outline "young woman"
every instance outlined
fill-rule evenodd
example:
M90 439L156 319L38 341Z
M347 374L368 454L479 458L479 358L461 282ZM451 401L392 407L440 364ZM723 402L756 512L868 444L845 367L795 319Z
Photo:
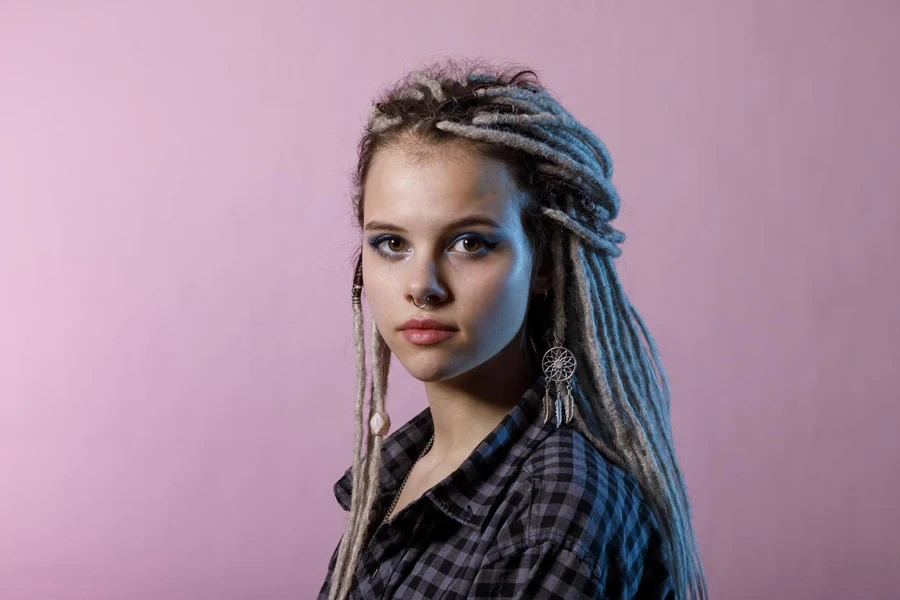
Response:
M357 352L356 450L354 463L334 486L335 496L350 518L330 562L319 599L369 598L434 599L491 598L707 598L706 583L691 522L689 500L675 454L669 419L669 387L652 337L624 293L613 265L625 236L611 225L620 204L611 180L612 164L603 143L568 113L538 81L536 73L447 61L407 75L376 102L359 147L354 199L361 240L352 292ZM391 435L385 401L391 355L424 386L429 406ZM363 416L366 376L362 296L364 291L372 316L370 410Z

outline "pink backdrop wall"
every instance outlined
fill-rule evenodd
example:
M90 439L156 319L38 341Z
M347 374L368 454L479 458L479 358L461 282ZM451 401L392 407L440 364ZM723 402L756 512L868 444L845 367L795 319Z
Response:
M517 60L534 67L568 107L609 144L624 205L618 225L629 235L619 266L628 291L657 338L672 382L674 430L714 598L890 598L900 586L900 400L897 361L900 203L897 2L698 2L536 2L235 2L0 2L0 599L307 599L316 593L345 520L331 486L351 461L354 384L349 295L353 240L347 193L356 140L375 90L420 61L447 54ZM397 425L425 407L420 386L394 361L391 407Z

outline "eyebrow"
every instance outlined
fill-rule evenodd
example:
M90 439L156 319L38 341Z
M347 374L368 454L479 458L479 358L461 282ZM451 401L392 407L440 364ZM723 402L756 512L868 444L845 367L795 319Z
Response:
M446 230L475 225L485 225L497 228L501 228L501 225L486 215L471 215L448 223L445 227ZM407 233L405 228L387 222L377 221L371 221L365 225L364 230L368 231L377 230L386 230Z

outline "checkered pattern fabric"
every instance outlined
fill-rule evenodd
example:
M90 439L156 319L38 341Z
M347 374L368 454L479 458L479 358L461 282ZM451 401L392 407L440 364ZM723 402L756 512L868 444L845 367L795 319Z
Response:
M385 439L379 498L349 599L453 600L460 599L673 599L671 565L657 524L632 476L609 463L571 424L556 428L555 419L543 424L544 378L542 374L518 403L457 470L401 510L390 523L380 523L398 487L434 431L429 407ZM333 487L339 506L349 512L352 480L350 467ZM326 600L337 553L335 547L318 599Z

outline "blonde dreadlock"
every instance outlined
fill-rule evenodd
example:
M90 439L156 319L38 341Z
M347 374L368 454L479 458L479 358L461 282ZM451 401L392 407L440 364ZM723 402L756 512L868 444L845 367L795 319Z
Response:
M666 551L671 559L676 599L704 600L708 598L705 577L692 527L688 495L676 457L670 423L670 390L654 339L621 286L612 260L620 255L625 235L609 224L618 215L619 199L611 180L612 164L608 151L599 138L567 112L530 70L498 72L488 65L471 63L467 68L450 61L413 72L389 89L374 106L359 146L359 160L354 177L354 208L361 228L363 221L363 185L374 153L389 144L413 140L438 144L449 140L464 143L486 156L504 159L518 178L533 194L524 211L525 228L540 255L548 238L554 269L553 303L549 314L529 314L529 324L550 321L553 338L580 353L575 378L578 399L573 418L574 424L609 461L635 476L664 535ZM328 600L344 600L352 587L360 554L373 530L372 508L379 491L383 436L367 432L365 457L361 456L364 425L376 416L386 420L385 399L391 352L373 322L371 341L373 359L369 419L362 418L366 372L361 296L363 289L361 248L357 254L352 297L357 363L356 431L350 516L338 548Z

